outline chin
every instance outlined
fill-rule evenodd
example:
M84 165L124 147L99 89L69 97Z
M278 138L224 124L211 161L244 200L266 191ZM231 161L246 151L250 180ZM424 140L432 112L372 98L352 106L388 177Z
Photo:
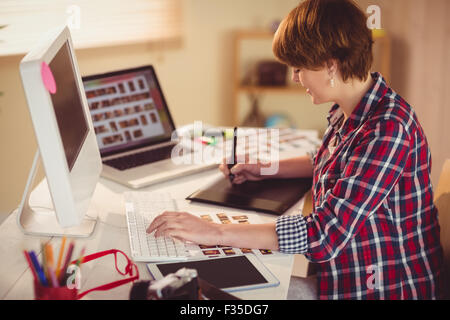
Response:
M313 104L315 105L319 105L327 103L331 101L330 99L325 99L322 97L318 97L314 95L311 95L311 99Z
M312 103L315 105L319 105L325 103L325 102L320 99L313 96L311 96Z

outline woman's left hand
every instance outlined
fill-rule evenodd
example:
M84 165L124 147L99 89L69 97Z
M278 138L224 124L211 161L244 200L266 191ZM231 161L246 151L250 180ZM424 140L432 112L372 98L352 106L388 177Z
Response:
M163 236L167 236L179 239L185 241L189 241L197 244L210 245L215 245L220 244L221 231L220 230L221 225L209 222L186 212L166 212L156 217L147 229L147 233L151 233L155 231L155 237Z

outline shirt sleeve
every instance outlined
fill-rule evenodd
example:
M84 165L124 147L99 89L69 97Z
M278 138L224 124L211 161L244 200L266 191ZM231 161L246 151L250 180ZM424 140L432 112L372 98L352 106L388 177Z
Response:
M314 167L315 163L316 155L317 157L318 150L316 147L314 150L307 152L307 154L309 157L313 167Z
M402 174L409 153L410 145L409 138L403 126L397 120L383 119L375 123L373 128L365 132L349 157L341 176L326 192L321 205L316 207L314 212L307 217L300 216L278 217L276 227L280 251L288 253L303 253L310 260L314 262L322 262L334 259L357 233L358 233L368 216L378 208L388 195Z
M307 227L305 218L301 215L297 215L293 216L282 216L277 219L276 226L276 230L278 238L279 250L285 253L295 254L296 253L304 253L308 250L307 231Z

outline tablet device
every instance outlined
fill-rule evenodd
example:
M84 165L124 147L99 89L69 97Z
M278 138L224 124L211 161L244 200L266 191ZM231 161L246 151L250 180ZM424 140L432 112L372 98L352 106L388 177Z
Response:
M227 292L232 292L244 290L257 289L267 287L278 286L280 282L255 255L241 255L240 256L224 257L195 260L191 260L182 262L156 263L147 264L148 269L156 280L161 279L167 275L176 272L182 268L196 269L199 277L213 285Z

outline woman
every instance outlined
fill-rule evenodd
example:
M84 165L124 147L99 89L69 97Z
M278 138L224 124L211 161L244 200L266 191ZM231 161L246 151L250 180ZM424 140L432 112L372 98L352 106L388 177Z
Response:
M439 227L430 178L431 156L424 133L412 108L388 86L380 74L369 72L372 62L372 34L367 27L365 14L350 0L305 0L282 21L273 41L273 51L278 59L293 68L293 80L305 87L314 104L335 102L328 115L329 126L324 136L322 146L311 158L306 156L279 162L277 177L313 177L313 212L308 216L281 216L274 224L248 225L221 225L208 223L187 213L167 212L153 221L148 230L159 235L167 235L199 243L228 245L237 247L267 248L289 253L299 253L318 265L318 294L321 299L433 299L440 298L439 277L442 260ZM264 179L257 164L237 164L230 170L235 176L234 183L240 184L248 180ZM227 177L229 172L225 164L219 167Z

